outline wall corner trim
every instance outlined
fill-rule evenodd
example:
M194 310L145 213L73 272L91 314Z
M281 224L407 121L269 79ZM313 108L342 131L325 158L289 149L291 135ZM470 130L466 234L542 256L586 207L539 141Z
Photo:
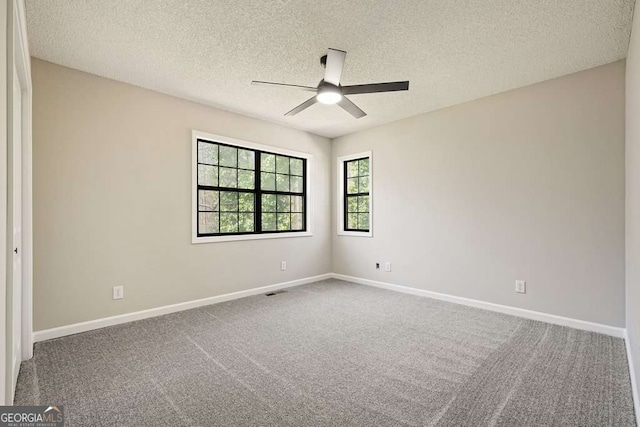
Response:
M420 289L367 279L350 276L341 274L333 273L333 278L351 282L414 295L450 302L467 306L484 309L496 312L549 323L608 335L619 338L624 338L626 330L622 328L596 323L540 312L493 303L461 297Z
M301 285L332 278L332 273L325 274L303 278L250 289L211 297L134 312L62 326L34 332L34 342L38 342L111 326L154 317L214 304L260 294L282 289Z

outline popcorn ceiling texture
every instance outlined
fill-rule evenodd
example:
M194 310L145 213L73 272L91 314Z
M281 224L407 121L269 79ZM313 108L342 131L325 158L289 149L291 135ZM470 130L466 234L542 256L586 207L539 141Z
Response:
M28 29L33 57L168 94L279 123L329 137L334 137L623 59L627 54L634 0L508 0L428 1L421 0L348 2L333 0L212 1L150 0L28 1L27 5ZM291 89L250 86L251 79L315 86L324 74L318 59L330 47L348 51L342 84L346 85L410 79L410 91L400 93L356 95L350 98L369 114L358 121L336 106L316 105L295 117L283 117L284 113L310 97L308 92Z

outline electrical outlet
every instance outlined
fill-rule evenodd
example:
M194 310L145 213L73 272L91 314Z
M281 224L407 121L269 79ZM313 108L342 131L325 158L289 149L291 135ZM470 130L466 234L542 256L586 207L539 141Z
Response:
M380 268L380 263L376 263L375 266L375 268L379 270Z
M386 272L390 272L392 271L391 264L390 262L386 262L385 265L385 270Z
M114 286L113 289L113 299L115 300L124 298L124 291L123 286Z
M281 261L281 271L285 271L287 267L287 265L286 261Z
M516 280L515 283L515 292L525 294L526 292L526 282L522 280Z

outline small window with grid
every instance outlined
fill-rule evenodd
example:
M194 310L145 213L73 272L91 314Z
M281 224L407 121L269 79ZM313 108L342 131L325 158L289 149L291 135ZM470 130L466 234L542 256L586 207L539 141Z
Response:
M344 230L358 232L370 232L370 159L367 157L344 161L344 205L343 209L344 215Z

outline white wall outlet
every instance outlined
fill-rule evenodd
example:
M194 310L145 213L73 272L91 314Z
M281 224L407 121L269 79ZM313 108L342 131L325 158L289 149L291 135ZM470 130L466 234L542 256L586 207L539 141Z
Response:
M376 269L378 269L379 271L380 267L380 263L376 263L375 265Z
M124 298L124 291L123 286L114 286L113 289L113 299L115 300Z
M287 267L287 265L286 261L281 261L281 271L285 271Z
M392 271L391 264L390 262L386 262L385 265L385 270L386 272L390 272Z
M515 283L515 292L525 294L526 292L526 282L522 280L516 280Z

